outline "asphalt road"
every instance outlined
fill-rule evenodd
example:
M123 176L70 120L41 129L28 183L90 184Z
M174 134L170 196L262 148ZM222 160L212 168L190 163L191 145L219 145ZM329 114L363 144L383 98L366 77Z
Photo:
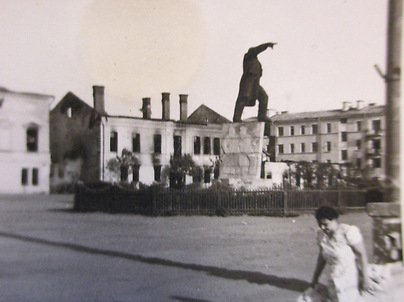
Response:
M71 211L73 197L69 195L0 195L0 301L59 301L109 301L113 302L140 301L173 301L196 302L242 301L295 301L297 296L309 285L317 254L314 234L316 226L313 216L308 215L292 218L238 216L225 218L200 216L176 217L148 217L137 215L94 213L75 213ZM371 260L371 220L365 212L341 215L341 221L356 224L362 231Z

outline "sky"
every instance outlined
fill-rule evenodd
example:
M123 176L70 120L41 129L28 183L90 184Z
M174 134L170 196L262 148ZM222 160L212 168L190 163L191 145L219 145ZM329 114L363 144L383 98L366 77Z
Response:
M269 110L294 112L339 109L344 101L385 104L385 84L373 65L385 71L386 57L387 0L155 0L18 0L0 0L0 86L14 91L40 93L55 96L52 108L70 91L92 106L92 85L105 86L106 111L110 114L141 116L142 97L151 97L153 118L161 118L161 92L169 92L171 101L171 119L179 119L179 94L188 94L188 113L203 104L229 119L232 119L242 68L243 54L251 47L267 42L276 42L274 49L269 49L258 56L263 68L261 83L269 96ZM255 107L244 110L243 119L256 115L259 108Z

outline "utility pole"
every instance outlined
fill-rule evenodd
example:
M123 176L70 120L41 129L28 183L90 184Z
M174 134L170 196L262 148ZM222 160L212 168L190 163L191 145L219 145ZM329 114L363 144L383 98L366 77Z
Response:
M400 117L401 111L400 107L401 97L401 56L402 34L402 24L403 0L389 0L388 7L387 56L387 74L384 76L386 84L386 142L385 171L387 183L387 189L384 196L384 202L400 202L400 187L401 183L400 178Z

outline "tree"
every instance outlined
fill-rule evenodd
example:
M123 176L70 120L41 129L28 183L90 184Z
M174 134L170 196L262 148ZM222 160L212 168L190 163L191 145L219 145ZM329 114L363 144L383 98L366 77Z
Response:
M107 164L107 169L112 172L115 176L115 177L120 179L122 181L127 181L128 179L128 174L133 171L133 167L139 165L139 161L137 157L132 152L127 149L123 149L120 157L118 155L114 158L110 159Z
M172 188L177 188L177 189L185 187L185 175L192 175L196 168L196 165L192 158L191 154L185 154L180 157L171 157L170 162L169 168L170 186Z

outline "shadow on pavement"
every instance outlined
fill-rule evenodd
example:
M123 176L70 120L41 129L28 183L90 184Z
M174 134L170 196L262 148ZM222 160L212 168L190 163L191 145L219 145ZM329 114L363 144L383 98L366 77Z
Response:
M116 251L94 248L76 244L53 241L16 234L0 232L0 236L3 237L39 244L55 247L69 249L73 251L96 255L99 255L130 260L155 265L159 265L204 272L212 276L233 280L243 280L261 285L269 285L284 289L300 292L302 292L310 286L310 283L306 281L293 278L278 277L274 275L269 275L258 272L237 270L231 270L224 268L195 264L191 264L179 262L153 257L147 257L135 254L124 253ZM193 301L191 300L182 300L185 301Z
M185 297L175 296L171 296L170 298L176 301L185 302L213 302L208 300L203 300L191 298Z

